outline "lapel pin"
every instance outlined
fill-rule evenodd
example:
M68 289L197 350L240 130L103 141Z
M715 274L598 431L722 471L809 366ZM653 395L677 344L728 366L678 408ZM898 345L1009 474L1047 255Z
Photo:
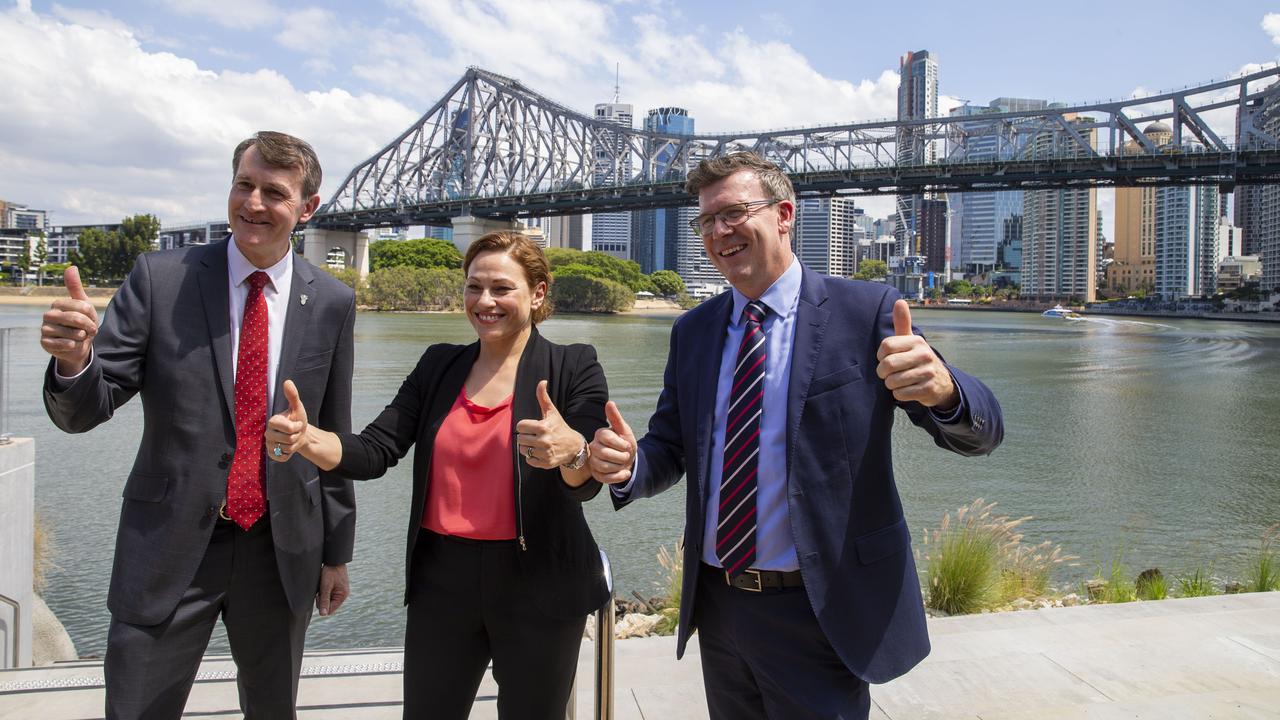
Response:
M299 299L300 304L304 306L307 304L309 297L305 294L300 294Z

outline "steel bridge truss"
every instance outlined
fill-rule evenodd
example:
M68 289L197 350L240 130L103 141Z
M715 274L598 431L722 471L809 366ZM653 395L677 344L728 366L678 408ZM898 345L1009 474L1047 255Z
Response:
M507 218L625 210L690 204L682 184L687 171L700 159L741 150L755 151L789 171L799 194L907 194L925 192L1125 185L1218 184L1225 190L1237 184L1280 182L1280 139L1262 129L1258 110L1280 103L1280 67L1271 67L1238 77L1158 95L1094 104L910 120L891 120L747 133L673 135L623 128L569 109L511 79L473 67L412 127L352 171L311 225L339 229L445 223L460 215ZM1173 139L1158 146L1142 129L1157 120L1167 125ZM1230 143L1222 139L1226 127L1235 129Z

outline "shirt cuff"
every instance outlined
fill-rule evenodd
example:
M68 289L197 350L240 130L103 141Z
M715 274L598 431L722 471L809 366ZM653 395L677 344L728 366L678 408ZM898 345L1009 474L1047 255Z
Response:
M632 468L631 476L625 483L610 485L609 488L614 497L620 500L629 500L630 494L640 470L641 464L641 457L637 452Z
M53 375L55 382L56 389L60 390L65 389L72 384L92 366L95 355L91 346L90 357L84 368L76 374L71 376L64 376L59 373L56 358L53 367Z
M959 396L959 401L953 409L947 412L942 413L930 408L930 412L936 423L943 424L954 424L960 421L965 412L966 404L962 387L957 382L955 385Z

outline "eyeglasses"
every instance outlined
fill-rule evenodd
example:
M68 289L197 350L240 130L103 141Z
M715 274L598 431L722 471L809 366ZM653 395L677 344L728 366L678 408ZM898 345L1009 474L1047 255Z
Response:
M689 226L695 235L700 236L712 233L718 220L728 227L732 227L742 224L755 212L766 207L776 204L781 200L759 200L730 205L714 213L699 215L689 222Z

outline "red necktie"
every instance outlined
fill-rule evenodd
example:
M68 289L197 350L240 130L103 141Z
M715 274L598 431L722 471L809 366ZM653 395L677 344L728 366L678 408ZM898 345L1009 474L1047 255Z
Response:
M269 347L268 342L268 310L262 288L270 281L266 272L256 271L247 280L250 286L246 300L238 347L235 381L235 413L236 447L228 479L226 504L228 516L244 529L251 527L265 512L264 474L265 456L265 430L267 418L267 396Z
M762 412L766 351L763 323L768 310L764 304L757 300L748 303L744 310L745 328L734 373L726 426L722 481L719 490L719 521L717 532L716 556L731 577L735 577L752 565L756 556L756 498L760 424Z

